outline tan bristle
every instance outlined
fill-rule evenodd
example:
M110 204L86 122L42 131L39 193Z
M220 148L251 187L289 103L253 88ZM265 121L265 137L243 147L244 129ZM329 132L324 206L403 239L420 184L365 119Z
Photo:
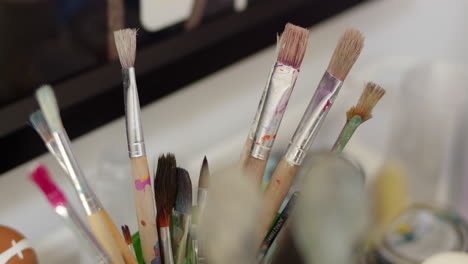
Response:
M302 63L305 53L307 46L309 35L309 30L289 23L285 27L284 31L280 38L280 44L278 58L278 62L290 66L294 68L299 69Z
M122 68L130 68L134 66L136 53L136 39L137 29L123 29L114 32L115 42L120 61Z
M359 115L364 123L372 117L372 111L375 106L378 102L385 94L385 90L378 85L372 82L368 82L362 93L356 106L351 107L348 111L346 115L347 115L347 120L350 120L354 116Z
M364 41L364 37L361 32L355 29L347 29L339 41L332 56L330 63L328 67L327 71L340 80L343 81L346 77L359 56L363 47Z

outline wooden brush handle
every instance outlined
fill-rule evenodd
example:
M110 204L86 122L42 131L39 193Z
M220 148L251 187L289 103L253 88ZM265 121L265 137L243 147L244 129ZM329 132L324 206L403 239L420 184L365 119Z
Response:
M260 226L258 230L258 234L256 238L256 246L259 248L272 223L278 211L290 188L299 167L295 165L289 164L283 157L275 169L275 170L264 194L264 202L260 216Z
M126 264L138 264L134 256L130 250L127 244L117 228L108 214L106 210L102 210L107 226L110 231L113 238L120 252L124 259Z
M255 158L251 156L249 156L246 161L243 165L244 170L248 177L252 179L255 184L259 187L262 185L264 172L267 164L267 160L263 160Z
M148 166L147 158L145 156L131 159L131 161L133 184L135 205L142 250L145 263L153 263L152 261L156 258L160 261L160 256L155 254L155 251L159 251L158 234L156 223L156 215L154 207L154 197L151 185L151 179Z
M251 147L252 147L253 140L249 137L246 141L244 145L244 147L241 154L241 164L246 164L247 161L250 156Z
M106 251L109 255L113 264L125 264L122 256L112 236L111 232L108 227L105 216L103 210L100 210L88 216L88 220L93 233Z

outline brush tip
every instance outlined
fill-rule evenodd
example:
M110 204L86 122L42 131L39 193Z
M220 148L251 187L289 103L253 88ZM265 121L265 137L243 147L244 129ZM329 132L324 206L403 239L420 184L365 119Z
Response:
M175 206L175 210L182 213L187 215L191 213L192 205L192 185L190 177L188 171L182 168L177 168L177 193Z
M158 161L154 183L155 199L159 210L164 210L167 212L172 212L173 206L174 208L177 192L177 181L176 160L174 155L170 153L165 155L161 155L158 159Z
M122 68L126 68L126 69L134 67L136 52L136 41L137 29L132 29L126 28L128 29L123 29L115 31L114 34L115 43L119 58Z
M284 31L280 38L279 51L278 58L278 62L292 67L296 69L299 69L301 65L306 51L309 35L309 30L289 23L285 27Z
M347 29L341 37L336 47L329 65L327 71L337 78L342 81L346 78L352 67L357 60L362 50L364 43L364 36L359 30L355 29Z
M208 161L205 155L202 165L202 166L200 170L199 183L199 188L208 188L209 184L210 173L209 168Z
M52 206L55 207L62 205L66 205L66 198L50 177L48 172L45 166L41 165L31 172L30 178L41 190L46 196Z
M372 82L368 82L365 87L359 99L357 104L350 109L346 114L347 116L347 120L350 120L353 116L357 116L357 115L361 117L362 123L372 118L372 111L381 98L385 95L385 91L382 87L377 84Z
M35 130L40 136L44 142L48 142L51 140L52 136L51 132L43 115L41 111L42 110L36 110L30 115L29 119L29 123L31 127L35 129Z
M132 239L130 231L128 226L127 225L123 225L122 227L121 225L122 232L124 236L125 242L126 240L127 245L130 245L132 243Z
M44 85L37 89L35 95L41 109L43 115L51 131L63 130L63 125L60 117L60 113L58 105L54 91L50 85Z

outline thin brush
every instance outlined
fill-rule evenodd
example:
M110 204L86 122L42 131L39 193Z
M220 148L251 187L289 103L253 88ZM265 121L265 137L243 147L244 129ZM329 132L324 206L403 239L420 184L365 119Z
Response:
M55 211L66 223L84 243L92 255L96 257L96 262L106 264L112 263L110 257L96 239L95 237L79 217L75 210L69 204L65 196L58 186L52 181L46 168L42 165L40 165L31 173L30 178L46 196L50 204L54 209Z
M149 167L147 159L142 127L140 113L140 107L137 88L134 64L136 53L136 30L132 29L124 29L115 32L115 37L116 45L122 69L126 123L127 141L131 163L134 195L135 204L143 255L146 263L160 262L158 236L158 232L156 222L156 213L154 209L154 197L151 186Z
M131 233L129 227L126 225L124 225L120 228L122 229L122 233L124 237L125 241L127 244L131 252L135 255L134 247L133 246Z
M56 142L53 137L52 132L49 127L41 110L37 110L31 114L29 120L30 125L34 128L41 138L49 151L55 158L64 171L66 172L67 170L63 161L63 159L60 154L59 148Z
M258 188L242 175L243 171L239 168L230 168L225 170L219 171L214 174L210 183L210 199L207 200L205 212L200 222L199 240L206 256L206 263L238 264L236 263L251 264L256 263L255 258L257 250L254 248L255 224L257 220L260 203Z
M290 96L295 85L305 53L308 41L309 31L303 28L288 23L280 39L278 58L271 71L261 98L256 115L246 142L241 160L244 168L250 177L260 186L268 158L276 137L277 132L288 104Z
M174 154L167 154L159 157L155 176L154 185L155 198L158 211L158 219L162 252L165 264L172 264L174 263L169 224L171 214L175 204L177 193L177 179L176 160Z
M197 197L198 214L200 218L203 213L206 202L207 197L210 178L210 174L208 162L206 156L205 156L201 167L200 172Z
M185 169L181 168L177 168L177 192L175 205L174 212L177 216L180 216L180 219L178 227L182 232L180 238L174 242L175 248L174 246L175 258L176 264L181 264L185 263L185 259L187 251L188 240L189 230L191 223L192 197L192 185L189 173Z
M119 251L114 240L109 222L109 218L102 205L90 187L71 149L71 144L67 134L64 128L60 117L58 105L52 87L45 85L36 90L36 98L44 115L45 119L54 139L57 144L59 152L68 173L72 181L79 198L88 218L89 223L94 234L110 256L113 263L124 263L122 256Z
M271 223L285 198L299 168L312 144L314 139L317 134L345 79L359 55L363 47L364 41L364 37L358 30L352 29L347 29L341 38L336 47L327 70L324 75L307 108L292 138L284 156L280 161L275 170L265 192L265 204L262 208L259 231L257 239L258 247L264 238Z
M349 141L353 134L360 125L371 118L372 118L372 111L375 106L378 102L385 94L385 90L378 85L372 82L368 82L365 87L362 93L356 106L351 107L346 114L347 120L341 132L332 149L332 152L336 152L341 153L346 145Z
M273 242L276 238L280 232L287 221L291 213L294 209L299 192L295 192L291 197L288 203L279 216L277 220L263 241L258 254L257 259L260 262L262 262L271 246Z

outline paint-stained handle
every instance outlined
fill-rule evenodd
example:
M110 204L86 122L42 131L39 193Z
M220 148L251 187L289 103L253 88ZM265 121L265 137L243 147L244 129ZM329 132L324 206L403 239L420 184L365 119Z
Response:
M111 259L113 264L125 264L124 260L115 242L109 229L104 215L103 210L99 210L88 216L88 221L93 232L97 239L109 255Z
M154 197L151 185L151 177L150 177L148 164L146 156L131 159L132 174L133 184L135 205L142 250L145 261L146 264L161 263L158 240L158 233L156 223L156 216L154 202Z
M103 210L103 215L106 221L106 223L118 248L124 258L126 264L137 264L137 262L133 254L129 248L127 244L117 228L108 214L107 211Z
M243 162L243 167L244 171L247 176L248 177L253 180L257 187L261 187L263 181L263 177L267 163L267 160L258 159L251 156L250 155L244 163Z
M299 167L295 165L289 164L283 157L277 166L274 172L266 190L264 194L264 205L263 205L260 217L260 225L256 239L256 244L257 248L259 248L269 229L277 213L291 186L296 174Z

